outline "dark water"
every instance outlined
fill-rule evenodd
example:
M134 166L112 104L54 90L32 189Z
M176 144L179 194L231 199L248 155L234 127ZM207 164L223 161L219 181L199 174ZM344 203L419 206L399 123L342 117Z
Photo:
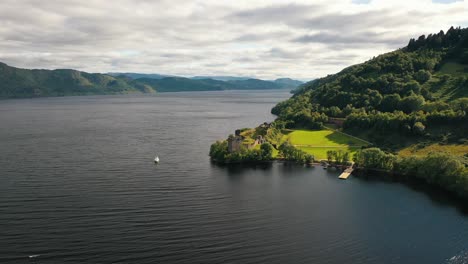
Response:
M0 263L468 263L468 217L449 202L403 185L352 178L346 181L337 180L337 172L327 172L320 168L307 168L277 164L265 167L243 168L216 167L210 163L207 154L210 143L225 136L236 128L252 126L274 118L268 113L272 105L290 95L283 92L208 92L196 94L183 93L148 96L108 96L53 98L0 101ZM157 167L151 162L156 153L160 156L161 162ZM27 255L41 254L31 261Z

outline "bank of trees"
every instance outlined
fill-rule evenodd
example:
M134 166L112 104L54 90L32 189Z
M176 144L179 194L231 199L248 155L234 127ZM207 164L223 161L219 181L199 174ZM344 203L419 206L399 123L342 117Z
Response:
M357 167L361 167L371 169L375 169L388 171L392 171L396 160L396 156L384 152L378 148L368 148L359 151L355 153L353 159Z
M421 179L430 184L438 186L459 196L468 199L468 170L466 162L466 159L447 153L439 152L435 152L423 157L415 157L415 156L399 158L395 164L395 172L408 177L413 177Z
M386 153L377 148L369 148L357 152L353 157L357 167L372 170L378 170L405 176L409 178L416 178L425 181L426 183L440 187L460 197L468 199L468 161L466 157L462 157L447 153L441 152L430 153L426 156L419 157L415 156L401 157Z
M339 151L334 150L330 150L326 152L327 156L327 161L330 163L334 163L340 165L347 165L350 161L350 156L349 152L346 152L342 150L337 150Z
M212 160L222 163L230 163L253 162L260 162L271 161L273 158L273 146L269 143L264 143L260 145L260 149L249 149L245 147L241 147L240 151L230 152L228 150L228 145L227 141L217 141L211 145L209 154Z
M314 160L314 156L295 147L287 142L284 142L279 148L279 153L284 159L288 161L292 161L304 164L309 164L313 162Z
M462 110L455 111L452 109L429 112L420 111L409 114L400 111L396 111L392 113L385 113L373 111L369 112L362 111L353 113L347 116L343 125L345 129L360 129L373 130L377 132L386 134L391 133L401 133L405 135L411 135L420 136L425 135L426 127L433 128L441 125L450 126L457 126L460 128L468 124L468 117L466 111Z

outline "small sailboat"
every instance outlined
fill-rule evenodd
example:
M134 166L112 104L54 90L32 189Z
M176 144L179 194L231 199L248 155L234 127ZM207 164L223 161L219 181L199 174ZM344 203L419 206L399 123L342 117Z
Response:
M158 156L157 155L154 159L154 163L156 163L156 164L160 162L158 161L160 161Z

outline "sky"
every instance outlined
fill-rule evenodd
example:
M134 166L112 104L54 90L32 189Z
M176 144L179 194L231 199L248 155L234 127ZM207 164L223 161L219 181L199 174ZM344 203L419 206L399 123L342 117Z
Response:
M405 46L411 38L447 30L451 26L468 27L468 1L440 0L328 0L287 1L237 0L189 0L114 0L110 1L98 0L1 0L0 5L0 61L16 67L49 69L68 68L91 72L126 72L155 73L185 76L208 75L246 76L267 79L286 77L308 80L335 73L348 66L366 61L374 56Z

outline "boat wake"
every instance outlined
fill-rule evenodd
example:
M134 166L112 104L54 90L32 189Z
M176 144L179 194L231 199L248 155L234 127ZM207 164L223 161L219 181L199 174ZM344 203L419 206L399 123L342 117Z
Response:
M468 249L462 251L458 254L452 257L445 262L448 264L468 264Z

